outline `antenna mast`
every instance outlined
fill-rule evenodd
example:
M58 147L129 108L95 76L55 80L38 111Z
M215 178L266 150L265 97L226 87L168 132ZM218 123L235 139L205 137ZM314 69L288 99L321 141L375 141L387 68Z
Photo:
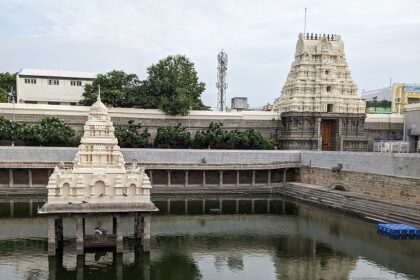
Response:
M225 111L226 109L226 90L227 88L226 77L228 61L228 57L225 51L222 49L218 55L217 57L218 63L218 67L217 80L216 86L218 90L218 94L217 109L220 111Z

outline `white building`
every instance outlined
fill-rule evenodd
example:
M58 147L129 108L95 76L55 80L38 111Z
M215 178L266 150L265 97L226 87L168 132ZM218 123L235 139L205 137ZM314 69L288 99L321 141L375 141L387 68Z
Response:
M81 100L85 85L91 83L96 78L97 74L84 72L51 70L31 69L23 69L16 75L17 103L41 104L62 105L76 105Z

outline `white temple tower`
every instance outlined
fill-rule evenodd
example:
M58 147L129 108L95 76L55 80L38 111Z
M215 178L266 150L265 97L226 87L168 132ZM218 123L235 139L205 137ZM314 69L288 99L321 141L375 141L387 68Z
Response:
M300 33L296 48L295 57L280 97L275 100L275 109L281 113L281 129L279 137L281 147L287 149L334 150L366 150L367 141L364 136L365 101L360 98L357 93L357 86L351 77L351 73L345 59L344 44L339 35L327 34L306 34Z
M133 164L130 169L126 169L125 162L116 138L114 135L114 128L104 104L99 99L91 106L87 122L84 127L84 134L81 140L78 151L75 156L73 169L66 169L63 164L56 167L49 180L48 187L48 204L82 203L82 201L89 203L109 203L132 202L150 202L150 193L151 185L148 177L142 169Z
M117 254L123 253L123 233L121 225L121 217L134 217L134 236L136 256L140 252L150 252L150 235L151 213L158 210L150 199L150 191L152 187L144 168L139 168L135 162L127 169L117 140L114 134L114 128L105 106L101 101L99 96L97 101L91 106L87 122L84 127L84 134L75 157L73 167L67 169L64 163L58 164L51 175L47 186L48 192L48 200L37 212L48 215L48 254L52 257L63 250L63 216L72 216L76 221L76 255L84 255L85 249L113 248ZM112 217L113 230L111 234L105 233L89 235L85 230L85 220L95 215L108 216Z

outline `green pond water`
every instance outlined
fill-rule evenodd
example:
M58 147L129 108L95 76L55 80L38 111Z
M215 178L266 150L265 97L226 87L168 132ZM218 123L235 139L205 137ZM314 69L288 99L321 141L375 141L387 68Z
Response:
M161 211L152 217L152 235L150 256L135 257L133 250L133 219L124 218L122 224L124 235L124 255L116 255L112 252L87 252L84 258L76 257L74 244L75 224L72 219L64 219L65 245L63 257L47 258L47 222L45 218L36 214L37 208L43 204L43 199L0 199L0 280L77 279L246 279L268 280L273 279L420 279L420 240L393 240L377 233L375 224L339 213L275 196L267 197L225 197L189 198L178 197L153 199ZM96 225L111 231L111 219L104 217L92 217L85 222L88 234ZM210 209L221 209L221 215L209 215Z

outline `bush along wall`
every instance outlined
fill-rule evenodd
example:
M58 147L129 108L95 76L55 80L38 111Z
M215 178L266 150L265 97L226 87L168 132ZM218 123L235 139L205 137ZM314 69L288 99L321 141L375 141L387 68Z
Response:
M277 141L274 139L266 139L257 131L253 129L244 131L232 130L224 130L221 123L212 122L206 130L197 131L194 137L187 131L186 127L180 124L176 126L162 127L158 129L157 134L153 142L150 140L150 134L146 128L142 129L142 125L130 120L126 126L116 126L115 132L119 145L124 148L161 148L184 149L190 148L197 149L263 149L269 150L277 148ZM16 145L39 146L76 146L80 144L80 139L72 128L57 118L53 117L44 118L39 124L19 123L12 122L4 117L0 116L0 142L9 146L12 142Z

